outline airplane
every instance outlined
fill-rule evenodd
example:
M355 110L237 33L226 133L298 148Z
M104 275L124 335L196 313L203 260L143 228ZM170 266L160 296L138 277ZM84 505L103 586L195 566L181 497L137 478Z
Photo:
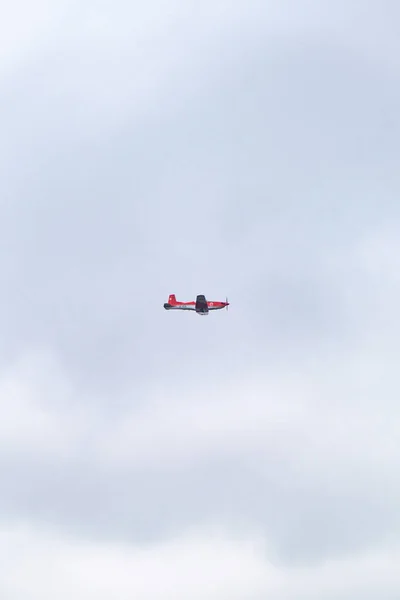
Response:
M208 315L210 310L219 310L224 308L228 309L229 303L227 298L226 302L214 301L207 301L204 295L199 295L196 297L196 301L184 302L178 302L174 294L170 294L168 299L168 303L164 303L164 308L167 310L190 310L194 311L198 314L204 316Z

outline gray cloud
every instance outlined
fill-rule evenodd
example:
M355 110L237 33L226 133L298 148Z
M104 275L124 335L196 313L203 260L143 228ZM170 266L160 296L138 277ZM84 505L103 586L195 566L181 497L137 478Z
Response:
M390 2L357 7L355 3L285 5L252 2L181 7L174 3L168 13L157 1L139 9L118 1L112 14L86 2L51 14L52 26L39 25L23 38L31 53L5 61L0 97L3 137L0 149L0 227L3 292L0 300L2 399L2 443L0 519L7 524L23 520L99 544L115 542L150 547L209 522L260 533L268 555L290 573L293 565L319 570L326 560L353 560L398 536L399 487L395 475L400 459L396 444L398 257L399 205L398 37L391 29L399 7ZM231 311L201 320L192 315L165 313L161 306L170 292L185 299L202 292L217 299L230 295ZM282 402L286 416L268 418ZM53 360L35 363L42 352ZM13 366L26 358L30 368Z

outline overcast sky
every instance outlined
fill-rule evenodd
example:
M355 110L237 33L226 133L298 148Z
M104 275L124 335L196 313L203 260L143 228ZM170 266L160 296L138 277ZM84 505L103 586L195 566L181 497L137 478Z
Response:
M96 2L92 0L16 0L3 7L0 25L0 597L4 600L394 600L400 598L400 385L399 381L400 297L400 6L395 0L164 0ZM162 306L171 292L184 301L204 293L209 300L230 300L230 309L201 318L194 313L166 312Z

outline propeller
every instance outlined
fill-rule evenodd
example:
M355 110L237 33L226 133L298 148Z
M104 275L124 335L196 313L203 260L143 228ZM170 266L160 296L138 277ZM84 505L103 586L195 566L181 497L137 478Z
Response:
M228 299L226 296L226 310L228 310Z

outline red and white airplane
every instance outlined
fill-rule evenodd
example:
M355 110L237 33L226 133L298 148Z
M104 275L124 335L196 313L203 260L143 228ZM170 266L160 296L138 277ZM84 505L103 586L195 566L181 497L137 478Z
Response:
M184 302L178 302L174 294L170 294L168 300L168 302L163 305L166 310L191 310L195 312L200 315L208 315L210 310L219 310L229 306L228 300L226 298L226 302L214 301L207 301L204 295L199 295L196 297L196 301Z

